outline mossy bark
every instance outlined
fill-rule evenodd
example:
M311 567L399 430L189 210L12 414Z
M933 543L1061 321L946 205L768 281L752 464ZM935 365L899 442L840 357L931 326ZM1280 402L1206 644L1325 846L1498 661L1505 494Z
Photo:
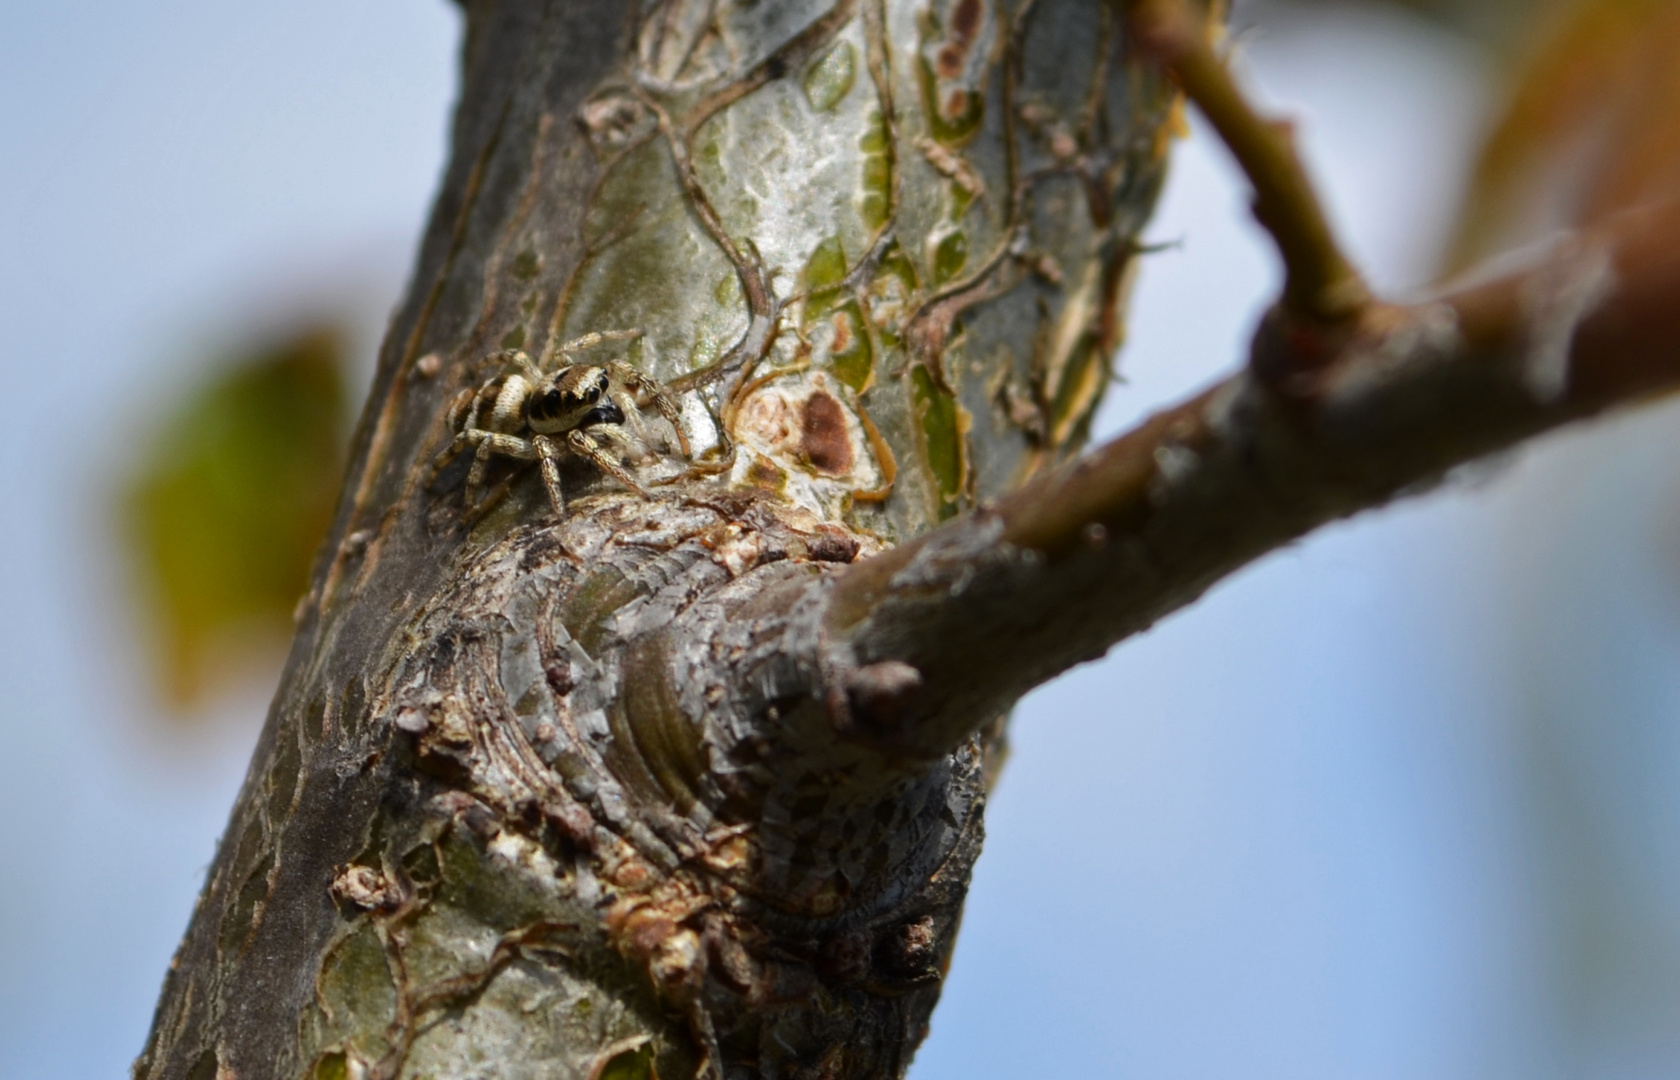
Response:
M847 716L891 717L916 672L886 662L830 677L815 597L836 574L1008 490L1079 445L1110 376L1137 239L1159 186L1177 101L1156 72L1134 60L1106 0L549 0L469 2L454 150L412 283L386 340L337 517L300 612L296 642L248 777L162 997L138 1078L901 1076L926 1027L952 947L1002 729L992 716L971 716L955 749L905 756L847 729ZM482 361L499 348L522 348L552 367L559 341L613 329L641 331L624 358L678 393L693 459L649 416L626 451L648 498L567 462L568 515L556 522L533 469L498 463L499 504L477 520L462 513L464 461L435 472L451 401L493 374Z

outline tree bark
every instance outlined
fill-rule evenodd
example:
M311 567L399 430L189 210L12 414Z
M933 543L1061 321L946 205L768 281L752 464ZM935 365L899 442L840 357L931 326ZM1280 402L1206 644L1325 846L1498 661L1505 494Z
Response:
M841 0L469 3L454 149L408 295L394 319L360 428L340 510L300 611L296 641L243 791L165 989L137 1077L901 1075L935 1002L980 836L989 742L968 732L932 761L905 767L804 722L822 673L774 650L796 618L778 600L1004 491L1077 445L1110 378L1124 288L1162 172L1177 95L1125 49L1117 14L1099 0ZM610 330L641 330L627 359L679 393L697 461L689 466L653 432L639 468L647 499L567 463L568 515L554 522L534 470L500 469L506 498L477 522L462 513L463 461L433 476L451 401L495 373L483 360L498 348L523 348L553 367L558 341Z
M1234 99L1205 47L1206 11L1092 0L667 0L660 4L471 2L453 154L411 289L386 341L337 519L300 612L297 639L248 778L165 989L137 1077L672 1076L841 1078L902 1075L926 1027L952 947L1007 711L1022 692L1192 599L1222 574L1313 527L1433 482L1456 463L1680 381L1680 210L1654 212L1559 247L1531 269L1406 308L1372 303L1327 236L1289 151ZM1178 117L1175 81L1203 106L1252 172L1290 280L1244 372L1081 460L1068 462L1111 375L1124 291ZM691 454L654 418L627 447L644 497L568 460L566 514L556 521L534 469L498 462L499 504L476 516L461 505L465 459L437 472L451 403L493 374L484 358L511 347L558 365L558 343L594 331L634 331L627 360L678 393Z

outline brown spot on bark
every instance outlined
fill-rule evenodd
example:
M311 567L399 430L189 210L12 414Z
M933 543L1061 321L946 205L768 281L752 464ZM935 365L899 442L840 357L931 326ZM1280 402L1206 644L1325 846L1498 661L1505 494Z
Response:
M837 531L830 532L825 531L807 540L807 550L811 559L817 561L849 563L855 559L861 547L856 539Z
M545 669L545 678L550 688L556 697L565 697L571 693L575 685L570 663L557 663L549 664Z
M844 474L850 471L854 457L841 405L833 396L819 391L810 396L804 406L801 439L801 448L805 456L818 471L832 475Z
M837 312L832 320L834 336L830 348L832 353L839 354L849 351L853 346L853 332L850 319L842 312Z
M852 719L863 723L876 732L887 732L893 729L921 689L924 680L919 670L909 664L894 660L885 660L857 668L846 677L844 690L849 701Z
M775 492L780 492L786 484L787 476L770 461L762 457L755 456L749 466L746 481L756 487Z
M951 11L948 40L936 53L936 64L939 76L945 79L957 79L963 74L982 24L984 12L983 0L960 0Z
M953 37L965 44L972 40L979 28L982 16L983 0L959 0L952 13L951 26Z

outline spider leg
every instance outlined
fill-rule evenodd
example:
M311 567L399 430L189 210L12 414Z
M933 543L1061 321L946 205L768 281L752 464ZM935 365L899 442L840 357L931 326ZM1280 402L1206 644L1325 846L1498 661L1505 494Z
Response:
M463 389L452 402L448 414L448 424L456 433L450 444L433 458L433 479L457 455L475 440L470 432L481 428L480 417L485 401L495 396L491 391L497 384L493 381L475 389Z
M462 521L470 529L486 516L505 499L510 492L516 476L510 474L492 487L479 504L473 507L463 508Z
M463 498L463 509L470 513L475 509L478 503L478 493L484 481L491 455L490 443L480 436L476 441L476 452L465 483ZM487 434L473 429L470 435L464 431L462 435L470 438Z
M643 374L622 361L612 361L607 366L610 375L617 379L637 394L644 394L666 420L670 423L676 434L684 457L691 460L693 455L686 431L681 420L681 411L664 387L657 381Z
M737 454L736 444L722 423L715 425L720 444L720 451L716 459L700 462L690 461L687 475L714 475L729 472L733 469Z
M531 441L538 456L542 478L556 518L563 519L565 512L565 504L558 467L558 461L561 451L547 435L536 434Z
M615 380L610 384L605 397L618 407L624 418L619 423L591 425L588 430L598 443L618 445L623 452L651 461L651 434L635 395L624 388Z
M589 333L571 341L556 346L553 351L560 353L568 353L591 348L603 343L634 340L642 336L642 330L598 331Z
M648 495L647 490L607 452L596 439L580 429L574 429L566 433L566 445L574 453L585 458L629 488L644 496Z
M468 474L464 494L464 504L470 512L478 505L477 492L482 487L492 454L498 453L520 460L532 460L537 453L530 442L511 435L477 429L468 429L463 434L477 443L474 460Z
M460 453L464 450L471 440L466 427L460 427L457 431L450 443L435 455L432 461L432 471L431 480L435 481L439 473ZM456 417L456 410L452 406L451 413L451 425L453 428Z
M541 381L541 371L526 352L519 349L502 349L485 357L485 362L504 366L511 365L517 367L523 375L534 382Z

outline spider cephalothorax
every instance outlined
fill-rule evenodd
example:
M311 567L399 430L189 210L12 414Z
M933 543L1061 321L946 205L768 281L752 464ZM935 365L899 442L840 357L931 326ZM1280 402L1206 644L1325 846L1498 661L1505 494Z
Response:
M566 452L585 458L629 488L646 495L645 489L602 443L616 440L628 416L638 409L634 395L644 395L672 426L686 458L692 455L676 404L660 384L618 360L600 365L569 363L546 373L520 350L504 350L487 358L505 369L475 390L463 390L451 406L448 423L456 435L433 462L437 471L469 446L476 448L464 495L469 515L482 511L478 496L493 454L539 463L543 481L556 516L565 513L558 460ZM640 336L635 332L592 333L553 350L563 357L598 344Z

